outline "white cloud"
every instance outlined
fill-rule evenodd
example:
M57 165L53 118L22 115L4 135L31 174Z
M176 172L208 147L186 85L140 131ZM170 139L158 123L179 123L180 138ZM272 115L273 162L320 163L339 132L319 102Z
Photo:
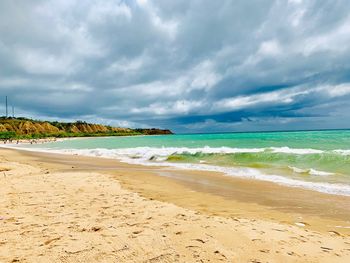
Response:
M131 74L134 71L136 71L143 67L148 59L146 56L141 56L134 59L130 59L124 58L118 60L118 61L114 62L110 65L108 67L106 70L108 73L119 73L117 72L123 73L127 73Z
M67 85L65 89L68 91L73 91L86 92L90 92L94 90L93 88L87 85L80 83L73 83L69 85Z
M304 1L302 0L288 0L288 3L298 5L302 3Z
M132 11L129 6L122 2L117 1L105 0L103 1L99 1L94 3L92 7L89 10L89 12L87 16L87 20L90 22L95 23L102 23L106 22L106 18L113 17L115 18L120 17L125 18L129 20L132 18Z
M291 23L293 27L297 27L300 26L301 23L303 19L306 12L307 11L303 8L299 9L296 10L296 11L291 14L290 19Z
M194 68L184 72L177 72L176 76L166 79L141 84L133 85L115 89L115 93L121 96L127 92L137 94L141 98L145 99L174 98L179 96L181 97L195 90L207 91L214 87L222 78L220 74L216 72L214 65L212 62L205 60L196 65ZM141 66L137 60L135 61L131 60L125 64L127 68L134 69L132 68ZM119 62L112 65L109 71L117 70L122 71L123 65Z
M216 84L222 79L222 76L215 71L214 66L212 62L208 60L206 60L201 63L195 67L193 71L188 74L188 78L190 79L190 85L191 89L202 89L207 90L211 88Z
M299 46L299 48L305 56L309 56L315 53L319 52L323 52L330 51L335 53L342 53L346 51L349 51L349 47L348 43L350 42L350 15L335 29L322 34L317 35L306 38L302 43L302 46Z
M263 41L259 46L257 51L253 54L248 56L247 57L240 66L240 67L245 69L245 68L254 66L263 60L267 58L274 59L282 54L282 48L278 41L276 39L272 39L267 41Z
M146 11L150 19L155 27L156 28L167 35L172 41L176 36L179 23L179 21L172 19L165 19L161 17L158 13L159 11L156 6L151 2L147 0L137 0L138 5Z
M295 88L289 88L276 91L263 93L261 94L257 94L246 96L242 96L227 98L217 101L213 104L212 111L214 112L218 112L233 111L238 110L245 109L259 105L268 104L267 106L271 106L271 104L288 104L292 103L297 96L310 94L311 90L304 89L306 87L297 87Z
M350 94L350 83L343 83L345 84L336 85L332 85L334 86L328 85L321 88L328 93L331 97L335 97L344 96Z
M150 105L146 107L136 108L131 109L131 113L136 114L151 114L168 116L181 114L182 115L197 111L203 107L203 102L199 101L177 100L179 101L164 103L153 103Z
M277 40L274 39L272 40L262 42L257 53L258 56L276 56L281 54L282 50L280 45Z
M143 7L147 5L148 4L148 0L136 0L137 4L141 7Z
M34 74L64 74L71 73L75 70L75 66L70 56L59 56L45 52L46 51L36 49L20 48L16 50L17 60L26 72Z

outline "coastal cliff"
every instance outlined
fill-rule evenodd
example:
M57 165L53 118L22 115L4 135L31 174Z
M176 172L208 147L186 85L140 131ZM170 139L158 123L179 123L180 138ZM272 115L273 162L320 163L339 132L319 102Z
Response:
M157 135L172 134L171 130L165 130L153 128L151 129L135 129L109 126L105 125L88 123L80 121L70 123L58 122L54 122L33 120L25 118L2 118L0 121L0 139L33 138L60 137L76 137L99 136L110 136L145 135Z

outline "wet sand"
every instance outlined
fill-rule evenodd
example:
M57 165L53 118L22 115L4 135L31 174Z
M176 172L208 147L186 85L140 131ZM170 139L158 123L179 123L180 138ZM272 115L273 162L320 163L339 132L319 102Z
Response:
M284 187L269 183L225 177L219 174L130 165L107 159L16 151L0 149L2 175L0 221L3 227L0 233L0 262L77 262L84 260L99 262L350 262L349 198L293 188Z

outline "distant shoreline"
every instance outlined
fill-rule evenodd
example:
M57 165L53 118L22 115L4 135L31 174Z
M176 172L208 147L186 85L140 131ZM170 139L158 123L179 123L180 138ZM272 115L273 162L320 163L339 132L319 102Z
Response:
M8 140L0 139L0 145L4 144L6 145L10 145L31 144L45 143L54 142L58 142L67 140L82 139L89 139L104 138L125 137L134 137L155 136L163 136L162 134L148 135L142 134L139 134L135 135L109 135L103 136L105 135L97 136L86 136L78 137L80 136L70 137L49 137L45 138L27 139L16 139ZM166 134L169 135L171 134ZM18 141L19 143L16 142Z
M83 121L79 121L67 123L63 122L34 120L25 118L0 118L0 140L6 141L9 140L30 140L31 143L33 140L51 138L93 137L120 136L153 135L173 134L173 132L167 129L151 128L138 128L134 129L130 128L114 127L107 125L88 123Z

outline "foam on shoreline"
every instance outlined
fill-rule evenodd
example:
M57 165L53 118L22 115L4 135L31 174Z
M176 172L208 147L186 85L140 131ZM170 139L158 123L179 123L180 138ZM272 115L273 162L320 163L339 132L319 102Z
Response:
M74 155L97 157L116 159L126 163L151 166L173 167L175 169L208 171L221 173L227 176L237 177L271 182L290 187L297 187L329 194L341 195L346 196L350 196L350 186L343 184L305 181L274 174L267 174L255 168L241 167L224 167L215 165L211 165L203 163L175 163L166 161L167 157L175 152L178 153L184 153L186 152L195 153L199 151L210 153L233 152L259 152L264 150L258 149L237 149L224 147L216 148L205 147L203 148L162 148L136 147L138 148L116 149L104 149L100 148L94 149L45 149L21 148L26 150L33 151L47 152ZM315 175L330 175L330 173L309 169L307 173ZM306 151L300 151L299 148L296 152L300 154L307 154ZM299 172L303 172L300 168ZM156 159L153 157L157 155Z

